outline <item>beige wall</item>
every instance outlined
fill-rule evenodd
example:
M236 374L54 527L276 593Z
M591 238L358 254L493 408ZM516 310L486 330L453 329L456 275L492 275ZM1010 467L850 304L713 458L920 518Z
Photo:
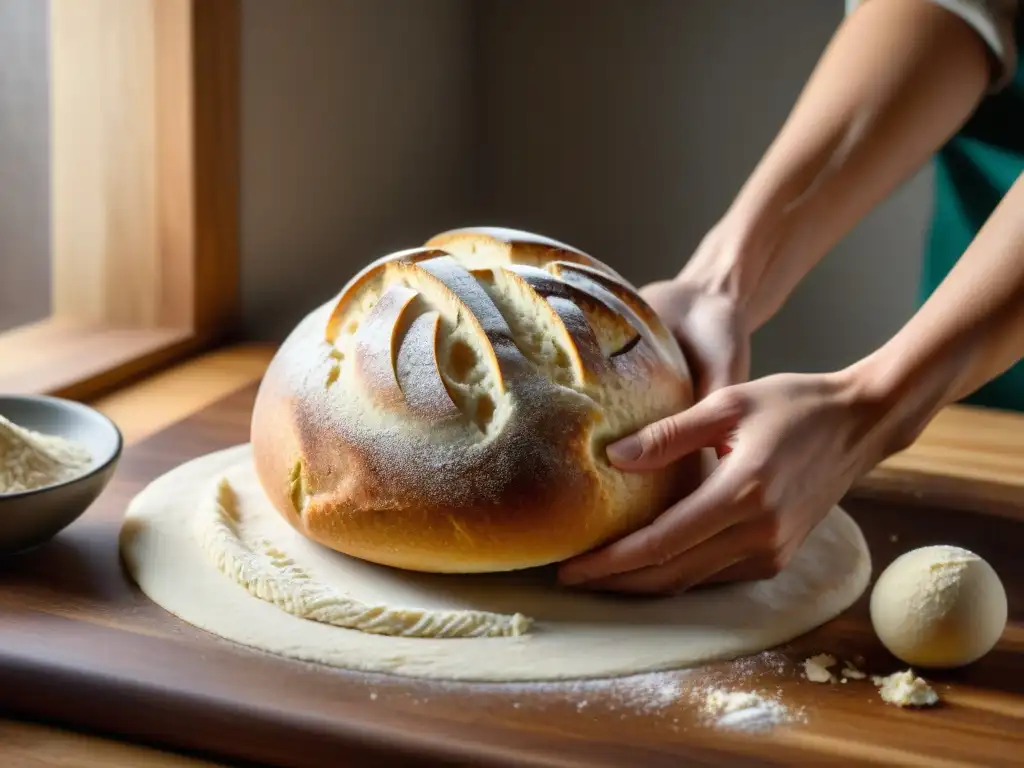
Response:
M339 290L350 275L367 261L392 250L416 245L433 232L462 222L472 197L471 178L476 133L473 118L472 10L470 0L245 0L243 30L242 286L245 320L253 335L280 337L301 315Z
M775 133L843 13L843 0L557 0L488 0L479 4L484 100L487 210L491 217L541 230L594 251L639 283L675 273L709 226L720 215ZM923 229L929 208L930 176L924 172L855 230L804 283L785 308L755 339L755 370L820 369L843 365L887 338L912 311Z
M49 312L49 172L47 3L41 0L0 0L0 330L45 317Z

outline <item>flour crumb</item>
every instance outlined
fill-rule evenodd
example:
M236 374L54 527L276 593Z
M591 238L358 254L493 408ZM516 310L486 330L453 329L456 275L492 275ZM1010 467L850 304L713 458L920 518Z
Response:
M0 415L0 495L18 493L64 482L82 474L92 462L92 457L86 447L79 442L56 436L43 434L17 425Z
M692 695L697 701L702 719L712 722L716 727L756 731L765 730L777 724L792 722L803 718L803 711L794 713L780 701L779 693L772 696L763 691L733 691L717 688L697 689Z
M879 689L879 693L883 701L902 707L922 707L935 705L939 700L937 693L931 688L927 682L913 673L912 668L883 677L879 676L872 676L872 681Z
M866 673L860 670L850 662L844 662L844 668L840 671L843 678L843 682L846 682L846 678L861 680L867 677Z
M837 661L835 657L829 654L822 653L809 658L803 662L804 670L804 675L809 682L822 683L826 683L835 682L835 678L828 669L835 665Z
M379 695L375 692L371 692L369 695L370 700L373 701L377 700L378 696Z
M899 538L898 534L891 534L889 538L890 542L894 543L898 542Z

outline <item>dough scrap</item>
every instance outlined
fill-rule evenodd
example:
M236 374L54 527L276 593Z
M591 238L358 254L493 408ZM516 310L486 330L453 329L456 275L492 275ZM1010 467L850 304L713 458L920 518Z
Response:
M879 694L884 701L900 707L923 707L932 706L938 703L939 699L938 695L924 679L915 675L912 668L883 677L879 676L873 676L872 681L879 689Z
M312 542L293 530L266 500L252 466L251 445L244 444L191 460L150 483L130 504L121 531L120 547L127 571L151 600L185 621L228 640L279 655L352 670L461 681L516 682L614 677L684 667L751 654L784 643L830 620L850 606L867 588L871 570L870 555L858 525L837 506L830 512L781 574L767 581L709 587L666 598L641 599L582 593L557 587L551 569L514 573L461 576L404 572L349 558ZM220 571L193 533L197 514L221 478L226 476L244 518L257 521L259 533L299 569L335 592L364 605L432 613L473 611L506 616L521 614L535 620L527 634L492 637L421 637L395 636L344 628L297 616L255 595Z
M836 664L836 660L834 656L823 653L806 659L803 663L806 679L811 682L820 683L826 683L832 682L836 681L829 668Z

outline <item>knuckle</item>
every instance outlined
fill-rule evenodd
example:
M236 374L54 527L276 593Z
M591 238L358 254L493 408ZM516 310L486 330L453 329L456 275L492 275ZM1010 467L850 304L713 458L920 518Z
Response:
M640 440L644 455L662 455L668 452L676 438L678 431L675 421L672 416L655 422L644 428L640 433Z
M709 395L709 399L713 399L713 404L716 410L723 414L726 418L739 419L747 412L749 402L746 396L738 386L722 388Z
M665 597L667 597L688 591L693 587L689 580L680 580L679 582L664 586L654 592L654 594Z
M774 514L761 515L754 525L755 535L757 542L754 553L756 560L766 563L773 563L780 558L785 548L785 538L781 519Z
M779 517L777 500L769 492L767 484L764 479L764 472L756 466L749 468L746 474L746 480L741 484L736 501L750 509L749 516L759 521L759 525L764 529L776 525Z
M786 549L780 548L776 548L772 553L767 562L767 570L771 578L778 575L786 568L789 563L792 555Z
M783 571L791 560L792 552L783 537L781 528L777 522L765 523L763 543L759 554L756 558L761 578L773 578Z
M776 551L781 548L783 541L782 521L777 515L772 514L768 514L763 522L765 538L771 551Z
M694 586L694 579L692 574L687 571L674 574L671 578L666 579L657 584L652 586L652 592L657 595L668 596L687 591Z
M665 538L648 527L634 534L635 540L635 556L630 559L630 565L633 569L660 565L673 558L673 554L669 543Z

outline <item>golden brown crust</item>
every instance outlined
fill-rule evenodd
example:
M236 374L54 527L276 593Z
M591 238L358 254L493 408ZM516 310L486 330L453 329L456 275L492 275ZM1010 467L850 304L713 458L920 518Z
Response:
M609 441L693 403L692 385L682 355L654 313L621 277L592 257L534 235L504 231L447 233L429 240L428 247L379 260L353 278L337 298L309 314L281 346L260 387L253 416L252 435L257 474L272 503L297 530L328 547L356 557L405 569L454 573L521 569L561 561L644 525L697 483L697 458L658 473L622 473L609 466L603 451Z

